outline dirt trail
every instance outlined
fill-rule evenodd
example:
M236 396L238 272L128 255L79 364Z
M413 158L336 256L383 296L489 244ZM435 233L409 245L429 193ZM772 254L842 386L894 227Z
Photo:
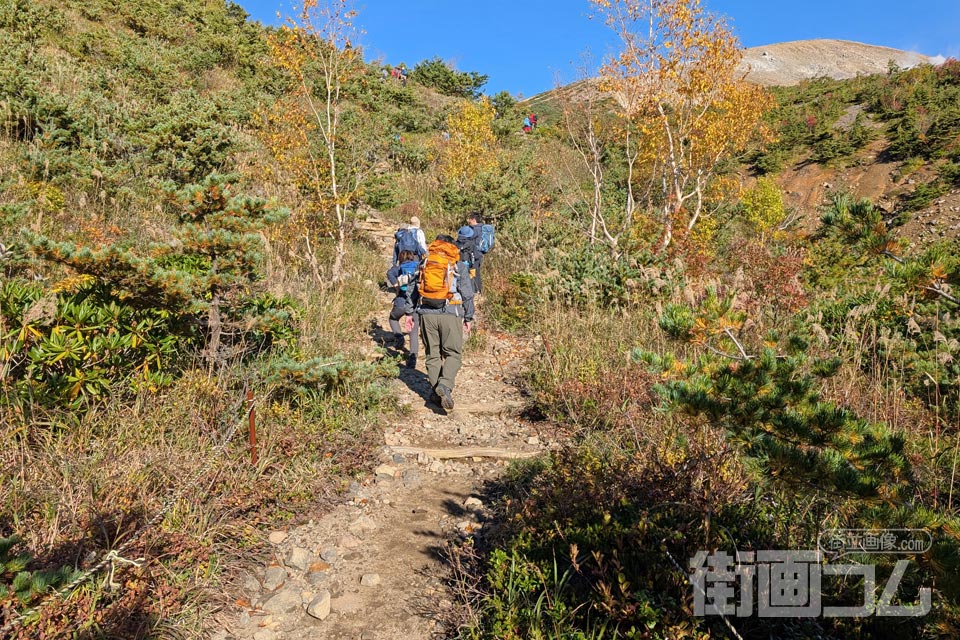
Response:
M539 433L518 415L524 401L515 383L529 345L509 335L496 334L483 328L482 302L478 312L479 330L485 332L482 349L467 350L454 393L457 406L450 415L427 401L430 392L422 362L414 369L402 368L399 378L391 384L405 409L382 428L381 464L362 482L355 482L336 508L304 526L270 534L275 562L252 572L246 579L240 608L222 614L215 640L239 639L272 640L332 639L411 640L446 637L448 633L437 621L443 609L454 605L440 578L444 573L443 546L450 538L482 535L487 523L480 497L484 482L502 473L508 458L534 455L548 445L554 433ZM372 217L360 228L383 249L386 270L393 248L393 227ZM371 320L371 340L382 342L391 335L386 321L392 294L381 290L383 303L381 316Z

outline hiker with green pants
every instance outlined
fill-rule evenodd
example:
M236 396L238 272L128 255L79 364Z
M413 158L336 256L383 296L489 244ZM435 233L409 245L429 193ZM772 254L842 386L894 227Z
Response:
M433 390L432 400L448 411L454 408L453 392L456 376L461 366L465 332L468 336L474 316L474 291L467 264L461 261L459 251L453 238L441 234L428 248L428 254L422 265L419 288L420 299L416 310L419 316L421 340L424 348L425 364L430 385Z

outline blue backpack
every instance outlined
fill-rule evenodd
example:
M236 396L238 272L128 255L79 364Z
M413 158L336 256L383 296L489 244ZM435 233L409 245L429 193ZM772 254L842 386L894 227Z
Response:
M414 253L419 257L424 255L423 249L420 244L417 236L416 229L410 228L404 228L397 231L395 235L396 243L395 241L394 256L398 256L403 251L410 251Z
M417 277L420 263L417 261L408 261L400 264L400 275L404 275L409 276L407 280L408 284L400 285L399 290L405 293L408 292L408 285L417 285Z
M481 236L478 244L480 252L484 254L488 253L494 246L495 242L495 230L493 226L489 224L483 224L481 227Z

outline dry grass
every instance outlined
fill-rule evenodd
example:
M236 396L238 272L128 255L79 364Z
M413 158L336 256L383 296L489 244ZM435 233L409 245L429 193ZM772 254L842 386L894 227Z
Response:
M0 452L0 535L19 534L36 560L33 569L90 565L92 552L101 553L143 533L130 552L149 558L144 568L126 570L127 576L143 585L145 628L157 628L161 619L183 620L185 637L200 637L198 621L206 597L227 573L239 549L255 549L262 541L262 529L322 509L344 478L366 464L373 447L370 413L379 407L333 397L297 404L274 396L252 368L237 365L212 375L199 365L158 394L114 401L67 422L60 415L37 413L29 420L5 407L0 435L7 444ZM369 319L380 311L375 283L382 275L382 257L363 246L353 245L346 264L352 276L340 284L315 281L307 263L273 252L266 282L271 293L295 298L301 307L299 356L305 357L341 355L365 361L370 353ZM251 465L247 445L247 407L243 390L248 383L255 392L259 462ZM90 595L101 604L73 612L77 626L94 610L124 609L125 604L99 594L96 585ZM118 622L105 628L125 637L146 637ZM174 497L170 510L155 526L145 526ZM152 607L162 605L166 615L158 617ZM167 601L147 594L167 592Z
M360 243L353 244L344 264L349 277L340 282L333 282L322 269L316 270L314 266L329 264L328 247L321 245L311 253L305 240L288 247L283 256L275 255L269 261L265 280L271 293L280 296L288 296L299 302L302 308L300 349L306 357L330 356L340 352L356 358L367 352L369 341L364 339L371 318L380 312L377 283L383 280L386 265L382 257L373 250Z

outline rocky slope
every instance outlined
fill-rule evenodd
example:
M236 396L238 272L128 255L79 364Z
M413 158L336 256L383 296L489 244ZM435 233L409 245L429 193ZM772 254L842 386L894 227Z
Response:
M935 59L918 53L848 41L824 39L815 39L774 44L746 49L740 68L746 72L749 80L765 86L792 86L803 80L818 77L845 79L886 72L891 61L901 68L909 68L925 63L936 63Z

